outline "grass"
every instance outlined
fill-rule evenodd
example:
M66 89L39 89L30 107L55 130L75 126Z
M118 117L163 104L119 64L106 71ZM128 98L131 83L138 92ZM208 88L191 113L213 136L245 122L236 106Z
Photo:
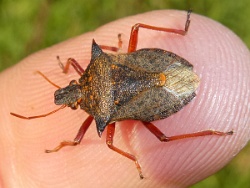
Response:
M1 71L21 60L21 59L34 52L60 42L88 31L93 30L99 26L119 18L148 11L159 9L179 9L186 10L190 8L196 13L204 15L218 21L232 30L242 39L249 48L250 46L250 26L249 21L250 13L249 9L250 5L250 0L243 0L235 2L234 0L223 0L219 1L209 0L194 0L190 1L174 0L127 0L125 6L123 1L113 0L108 1L98 0L77 0L73 1L61 0L34 1L30 0L21 0L17 1L9 0L0 0L0 71ZM248 146L226 167L216 174L193 186L193 188L204 188L209 187L217 188L229 187L240 188L250 186L250 161L248 157L250 153L250 147Z

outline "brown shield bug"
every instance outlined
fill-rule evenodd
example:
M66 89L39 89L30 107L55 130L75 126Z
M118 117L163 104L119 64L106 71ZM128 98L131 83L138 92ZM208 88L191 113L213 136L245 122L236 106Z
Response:
M101 45L98 45L93 39L91 60L86 70L83 70L76 60L69 58L65 66L59 61L59 63L65 73L68 71L70 64L74 68L81 77L79 81L73 80L65 88L61 88L53 83L40 72L37 72L41 75L49 82L59 88L54 92L55 104L62 107L46 114L36 116L26 117L13 113L10 114L23 119L30 119L44 117L54 113L63 108L68 107L76 110L78 106L89 114L88 118L84 121L73 141L63 141L55 148L51 150L46 150L46 153L55 152L66 146L74 146L80 143L85 133L94 119L96 123L97 131L100 137L106 128L107 134L106 142L109 148L113 150L135 162L140 178L144 178L137 157L118 148L113 145L113 140L116 122L128 119L140 120L147 129L161 141L164 142L193 137L212 135L232 135L234 131L224 132L209 130L193 133L167 137L155 126L149 122L165 118L179 111L195 97L195 91L199 84L199 78L193 71L193 67L188 61L172 52L167 51L160 49L151 49L151 48L136 50L138 39L138 34L139 28L143 28L148 29L178 34L183 36L187 33L190 23L190 17L191 11L188 11L184 30L157 27L139 23L134 25L132 28L128 48L128 53L118 54L108 54L103 52L102 49L116 51L121 47L122 43L119 35L119 39L118 48Z

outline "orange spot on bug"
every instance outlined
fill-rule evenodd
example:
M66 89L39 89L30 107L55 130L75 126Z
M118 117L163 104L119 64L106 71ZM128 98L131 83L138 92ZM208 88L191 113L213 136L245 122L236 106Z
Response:
M162 73L159 74L159 79L160 83L159 81L159 86L164 86L166 82L166 75L165 75Z

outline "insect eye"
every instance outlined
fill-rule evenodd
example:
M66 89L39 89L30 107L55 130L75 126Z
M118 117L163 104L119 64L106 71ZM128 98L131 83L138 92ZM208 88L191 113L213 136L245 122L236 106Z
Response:
M71 85L77 85L78 84L76 80L71 80L73 81L70 81L69 85L73 86Z
M70 108L73 110L76 110L78 107L78 103L77 102L72 104L71 104Z

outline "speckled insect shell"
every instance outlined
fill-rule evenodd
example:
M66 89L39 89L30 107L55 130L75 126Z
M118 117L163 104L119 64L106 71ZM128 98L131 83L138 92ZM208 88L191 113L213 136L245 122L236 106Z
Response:
M97 130L100 137L107 125L112 122L128 119L132 119L150 122L156 120L165 118L178 111L195 97L195 91L199 83L199 77L192 71L193 67L189 62L177 55L171 52L165 51L161 49L142 49L131 53L115 55L104 53L93 39L92 50L92 56L91 61L79 81L81 88L81 98L80 107L88 113L93 116L96 122Z

